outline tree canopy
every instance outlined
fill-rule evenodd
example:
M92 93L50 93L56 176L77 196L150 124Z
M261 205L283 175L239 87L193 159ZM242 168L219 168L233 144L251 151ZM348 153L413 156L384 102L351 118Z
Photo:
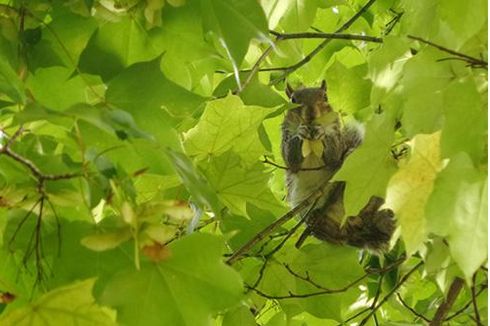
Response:
M309 325L452 325L487 324L487 39L487 1L481 0L79 0L0 0L0 325L245 325L290 326ZM308 199L294 209L285 204L284 167L280 152L280 127L286 110L292 107L284 91L287 82L294 86L319 86L326 79L329 102L345 122L356 120L366 126L365 139L333 178L347 182L344 197L346 215L355 215L373 195L387 199L385 205L394 210L397 227L389 253L377 255L351 247L334 245L309 237L298 250L295 245L304 226L293 216L312 205Z

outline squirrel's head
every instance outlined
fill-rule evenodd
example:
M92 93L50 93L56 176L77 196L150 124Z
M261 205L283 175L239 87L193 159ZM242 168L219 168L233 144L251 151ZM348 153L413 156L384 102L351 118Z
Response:
M328 102L326 84L324 80L319 88L299 88L295 90L287 83L286 93L293 103L299 106L288 111L286 120L291 132L303 139L315 140L323 138L330 128L334 128L338 123L338 114L334 112Z
M316 88L299 88L294 90L288 82L286 89L286 93L292 102L301 105L300 111L302 120L307 124L314 122L318 118L322 116L326 113L332 112L332 108L330 106L328 102L326 83L323 79L321 86Z

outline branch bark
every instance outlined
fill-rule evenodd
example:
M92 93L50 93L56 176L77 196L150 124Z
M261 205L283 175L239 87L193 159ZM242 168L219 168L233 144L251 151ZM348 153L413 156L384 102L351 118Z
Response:
M282 225L291 219L297 214L306 208L311 205L327 191L331 188L331 183L328 182L320 187L301 203L292 209L281 217L275 222L271 224L265 228L245 244L240 248L233 253L225 262L230 265L234 263L258 243L265 238L275 230Z
M279 77L271 81L270 84L274 85L283 80L289 75L307 63L317 54L332 40L330 39L326 39L321 43L306 56L300 61L293 65L286 68L283 74ZM367 11L376 0L369 0L362 8L345 23L341 27L334 32L336 33L340 33L348 29L361 15Z
M456 56L457 57L461 58L472 66L476 66L486 68L488 67L488 63L484 60L472 57L468 55L455 51L434 43L416 36L410 35L406 36L413 40L415 40L423 43L438 49L442 51Z
M311 32L297 33L281 33L274 31L270 31L270 33L277 37L279 40L298 39L329 39L354 40L367 41L369 42L382 43L383 39L378 37L363 35L354 34L332 33L325 33L321 32L315 33Z
M464 282L462 278L456 278L452 283L448 292L447 297L443 303L439 306L436 312L434 317L429 325L432 326L437 326L442 325L442 323L449 312L461 290L463 288Z

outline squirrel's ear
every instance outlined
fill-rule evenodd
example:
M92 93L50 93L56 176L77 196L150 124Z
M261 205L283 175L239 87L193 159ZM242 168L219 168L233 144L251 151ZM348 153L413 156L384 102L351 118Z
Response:
M294 93L294 89L292 87L289 83L286 83L286 91L285 89L286 95L289 97L287 98L291 98L292 94Z
M320 88L324 90L326 93L327 83L326 85L326 80L322 80L322 82Z

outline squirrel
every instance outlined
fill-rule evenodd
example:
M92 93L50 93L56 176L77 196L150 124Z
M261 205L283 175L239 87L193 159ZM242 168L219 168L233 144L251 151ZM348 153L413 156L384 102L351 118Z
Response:
M363 141L363 129L353 124L342 126L339 114L333 110L328 100L326 83L324 80L319 88L300 88L295 90L287 83L286 94L298 107L288 110L285 116L282 126L282 134L281 151L286 167L286 177L287 199L291 206L296 206L307 198L322 185L329 181L341 167L347 156L353 152ZM355 216L350 216L342 223L345 214L343 200L345 181L332 181L328 191L303 215L307 228L298 242L297 246L310 234L321 240L340 245L349 245L378 253L386 251L395 228L394 215L390 209L380 209L384 202L382 198L373 196L360 212Z

